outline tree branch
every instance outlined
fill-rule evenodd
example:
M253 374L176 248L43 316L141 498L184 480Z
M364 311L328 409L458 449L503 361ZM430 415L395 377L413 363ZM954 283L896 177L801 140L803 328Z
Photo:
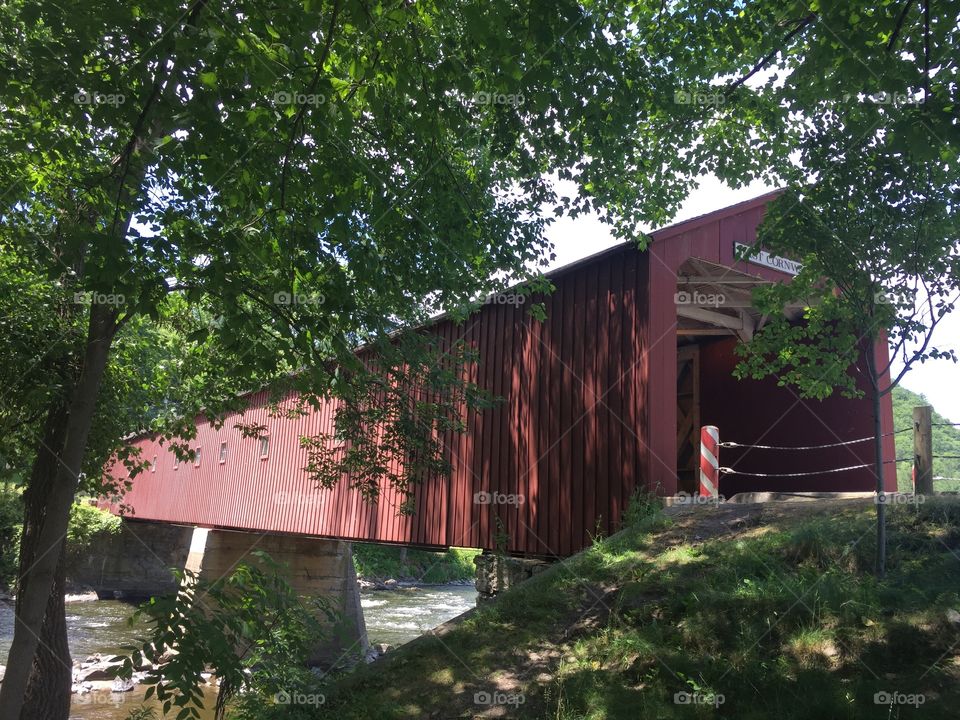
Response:
M292 124L286 150L283 157L280 182L280 197L279 204L281 208L285 208L286 196L286 187L291 155L298 140L299 132L299 127L303 120L308 106L304 103L299 109ZM322 74L332 46L334 29L341 7L339 0L335 0L333 7L322 53L316 65L316 70L309 86L309 95L314 92Z
M930 0L925 0L924 3L924 106L926 106L930 97Z
M172 76L173 70L171 63L160 60L158 64L158 72L150 92L132 128L131 136L120 155L114 160L115 165L122 163L122 169L117 182L117 189L113 217L111 224L111 234L116 234L120 220L124 189L131 170L132 158L145 141L144 132L150 111L163 92L165 86ZM185 29L196 24L197 19L206 5L207 0L196 0L187 14L183 27ZM125 227L129 227L130 221L129 217Z
M817 12L813 12L800 19L792 30L784 37L776 48L758 61L748 73L728 86L729 91L742 85L766 66L786 45L790 40L814 22L818 16Z
M904 362L904 367L898 374L889 384L882 394L892 391L899 383L917 360L924 355L932 339L935 329L946 314L943 314L937 317L931 316L931 323L925 335L924 340L920 348L914 352L910 358ZM952 301L955 302L960 298L960 294ZM932 305L932 301L928 299L928 302Z
M899 16L893 32L889 41L888 42L886 50L891 51L898 38L904 23L906 17L914 1L915 0L906 0Z

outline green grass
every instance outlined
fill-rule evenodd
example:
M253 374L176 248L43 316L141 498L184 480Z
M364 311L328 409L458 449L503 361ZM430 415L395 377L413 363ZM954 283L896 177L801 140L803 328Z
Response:
M667 717L713 716L713 706L677 706L672 697L678 692L724 695L721 716L743 718L887 718L889 709L873 704L873 694L887 690L941 696L923 707L925 717L950 717L948 706L959 699L951 645L960 638L945 616L948 609L960 606L960 561L952 551L960 514L956 505L895 510L891 525L891 572L883 582L871 576L873 527L871 513L847 513L839 517L811 520L792 528L769 528L748 539L709 542L698 548L670 550L634 567L631 580L656 598L632 611L615 613L605 630L580 642L555 685L555 695L563 700L549 716L558 718ZM909 716L913 708L896 708L892 717ZM936 663L945 652L951 667Z
M358 577L376 581L384 581L388 579L411 581L426 583L443 583L457 581L472 580L475 576L474 558L481 551L467 548L451 548L444 552L434 552L416 549L407 549L405 553L402 548L368 543L352 543L354 563Z
M889 574L882 580L873 577L874 506L863 503L787 512L733 535L721 527L717 537L694 546L682 540L699 531L680 528L662 515L645 516L635 525L507 593L442 638L426 636L330 687L318 718L472 717L486 708L473 704L474 693L495 690L524 695L523 705L506 707L508 717L596 720L611 718L776 718L780 719L954 717L960 697L960 629L947 618L960 604L960 503L930 501L922 506L890 508ZM890 707L873 703L876 692L924 694L924 705ZM713 702L682 704L676 698Z

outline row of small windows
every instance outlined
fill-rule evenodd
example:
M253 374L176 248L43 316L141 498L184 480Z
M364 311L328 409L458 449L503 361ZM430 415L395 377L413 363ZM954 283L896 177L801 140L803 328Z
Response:
M260 457L263 461L268 458L269 450L269 436L263 436L259 438ZM225 464L228 453L228 445L225 441L220 443L219 458L219 464ZM202 459L202 447L198 446L195 450L193 462L194 467L199 467ZM156 472L158 459L158 455L154 455L151 464L151 472ZM179 458L174 454L174 462L173 469L178 470L180 463Z

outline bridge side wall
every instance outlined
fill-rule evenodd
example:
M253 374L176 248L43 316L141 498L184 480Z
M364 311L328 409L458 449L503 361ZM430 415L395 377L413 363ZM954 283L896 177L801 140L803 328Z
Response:
M441 322L434 331L450 343L462 338L478 350L481 359L471 379L504 401L488 411L467 414L467 432L447 438L453 472L445 486L447 543L538 556L567 556L590 544L592 535L616 531L630 495L639 486L648 484L648 426L643 410L648 384L646 313L648 258L633 247L621 247L592 261L550 276L556 290L551 295L529 298L522 305L511 304L509 295L488 305L461 327ZM532 303L542 303L547 313L544 322L534 318L528 309Z
M677 270L691 257L776 282L788 279L784 272L734 259L735 243L753 244L770 194L657 232L646 253L625 245L550 274L555 293L524 299L508 294L495 297L460 325L442 318L426 329L446 348L461 340L476 349L480 362L466 369L470 379L503 401L482 412L464 410L467 432L444 437L452 473L426 479L416 488L413 516L398 512L404 497L384 486L378 504L367 503L345 478L333 490L321 489L304 470L308 457L300 438L332 433L336 404L332 401L292 419L281 412L296 406L293 397L280 402L280 414L271 414L266 393L252 393L245 413L227 418L219 429L200 418L192 447L202 451L200 461L177 464L170 449L147 437L137 440L142 459L157 465L136 477L124 500L137 518L221 528L433 547L466 546L530 556L567 556L587 546L596 533L616 530L630 496L640 486L665 496L677 491ZM263 425L269 437L269 453L263 456L259 440L244 436L236 424ZM753 412L734 391L730 405L740 414ZM528 310L531 304L542 303L547 319L538 321ZM892 421L888 401L884 401L885 428ZM739 418L732 418L723 425L736 426Z
M148 437L137 441L143 460L156 465L137 476L124 500L138 518L222 528L406 544L427 547L470 546L522 555L565 556L584 548L596 533L615 531L631 494L638 485L647 484L649 418L643 411L648 379L646 313L648 258L634 247L620 247L595 260L552 276L556 292L522 301L508 295L486 304L461 326L442 319L429 329L445 348L461 340L476 349L481 361L467 369L470 379L503 401L488 410L463 412L468 431L444 437L452 473L425 479L416 490L414 516L398 513L402 497L385 487L377 506L367 502L344 481L332 490L321 490L303 470L308 458L299 437L331 432L335 406L332 402L295 419L270 414L265 393L251 395L249 409L241 416L227 417L220 429L201 421L191 447L201 449L200 461L176 463L169 448ZM270 438L268 456L261 457L259 441L242 435L237 423L264 425ZM530 315L529 304L543 302L548 317L543 322ZM283 409L294 404L292 397L280 404Z

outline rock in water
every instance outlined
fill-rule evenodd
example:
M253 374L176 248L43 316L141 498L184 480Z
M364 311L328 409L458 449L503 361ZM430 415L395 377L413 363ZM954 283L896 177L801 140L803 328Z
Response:
M103 661L74 671L74 682L82 682L90 680L111 680L115 678L120 670L120 663L115 664L105 661Z
M119 693L132 691L136 685L132 678L118 678L120 677L114 679L113 684L111 688L111 692Z

